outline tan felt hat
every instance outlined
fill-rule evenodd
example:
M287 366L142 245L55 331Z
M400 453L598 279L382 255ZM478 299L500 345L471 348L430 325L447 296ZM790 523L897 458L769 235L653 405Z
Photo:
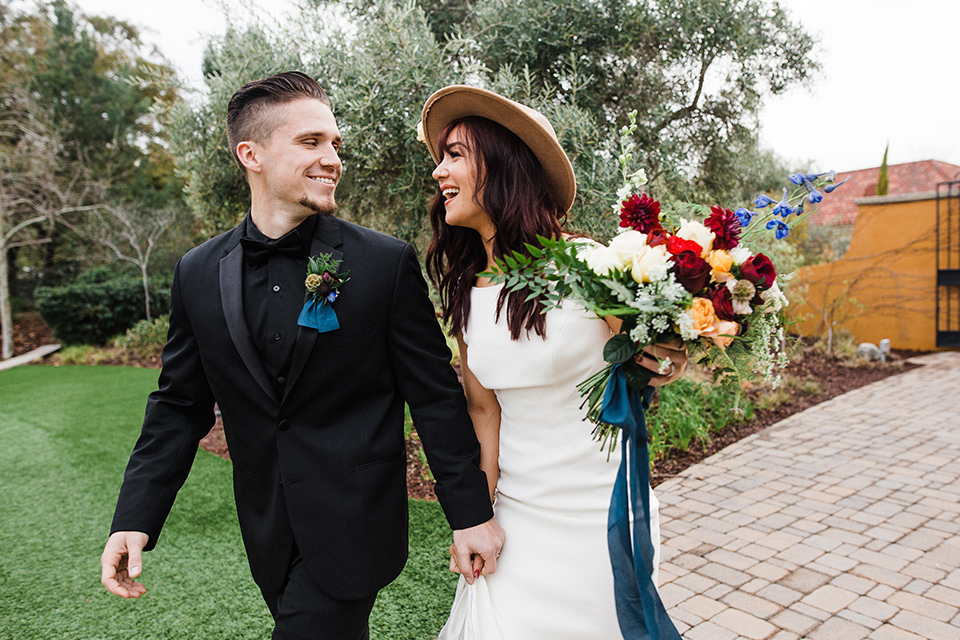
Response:
M444 128L453 121L470 116L478 116L494 121L517 135L531 150L540 161L551 189L564 211L568 211L572 205L576 194L576 181L571 163L559 143L554 129L545 117L538 111L489 91L463 85L452 85L439 90L427 99L422 112L422 128L425 141L434 160L440 163L439 137Z

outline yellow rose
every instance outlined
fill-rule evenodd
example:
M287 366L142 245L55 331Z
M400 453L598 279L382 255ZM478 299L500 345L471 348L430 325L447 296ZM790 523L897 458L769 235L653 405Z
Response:
M705 259L712 268L711 275L714 282L724 282L732 277L729 272L733 264L733 259L725 250L712 250Z
M697 297L693 299L693 303L690 309L686 312L692 322L692 330L701 335L706 332L711 331L715 323L719 321L717 317L712 303L709 299Z

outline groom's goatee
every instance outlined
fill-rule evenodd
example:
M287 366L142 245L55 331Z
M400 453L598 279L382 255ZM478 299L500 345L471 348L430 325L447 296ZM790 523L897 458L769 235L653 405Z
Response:
M297 202L301 205L311 210L320 215L331 215L335 213L337 208L336 203L332 206L322 206L306 197L303 197Z

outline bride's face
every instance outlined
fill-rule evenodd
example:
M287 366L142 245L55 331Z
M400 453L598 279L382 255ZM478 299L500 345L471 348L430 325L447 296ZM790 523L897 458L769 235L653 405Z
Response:
M432 175L438 182L440 190L445 198L445 220L448 225L475 229L485 241L491 239L495 231L495 226L491 218L482 207L482 194L477 194L478 170L479 160L471 149L462 126L457 126L450 133L446 142L446 150Z

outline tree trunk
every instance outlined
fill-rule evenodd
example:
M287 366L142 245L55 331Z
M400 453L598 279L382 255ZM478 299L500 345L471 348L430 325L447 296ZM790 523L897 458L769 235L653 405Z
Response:
M2 332L2 350L0 350L0 359L7 359L13 356L13 323L9 289L7 251L6 245L4 242L0 247L0 332ZM3 216L0 214L0 242L3 242L5 228Z
M149 293L148 277L147 272L146 263L141 265L142 281L145 298L145 304L146 320L151 321L151 315Z

